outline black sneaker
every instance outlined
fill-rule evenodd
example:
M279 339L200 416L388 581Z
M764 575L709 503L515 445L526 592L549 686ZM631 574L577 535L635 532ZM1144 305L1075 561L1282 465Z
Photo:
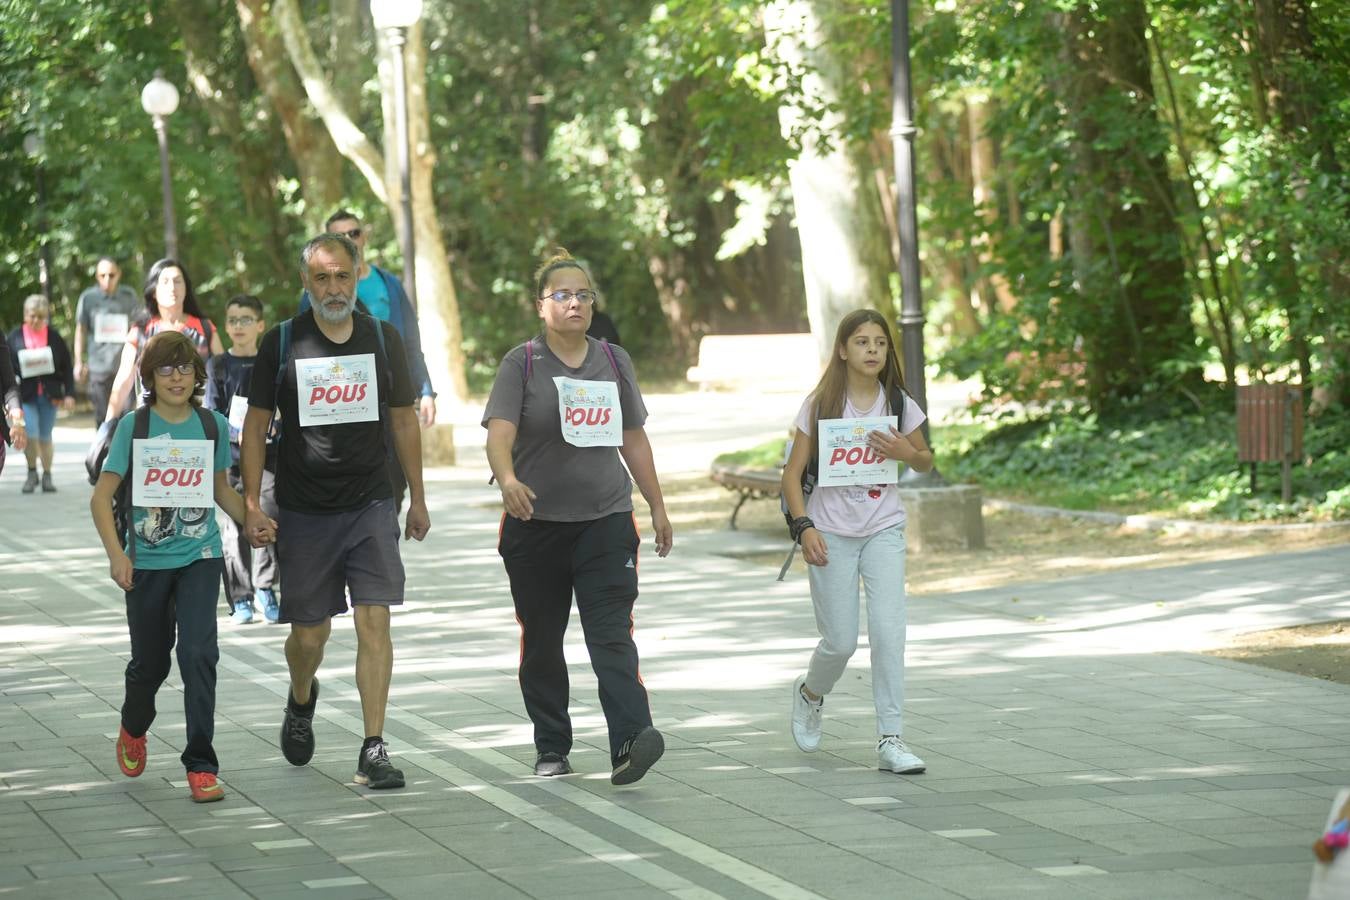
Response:
M545 752L538 754L534 768L534 775L542 777L552 777L572 774L573 771L565 755L552 752Z
M386 742L379 741L362 750L359 755L357 769L354 779L356 783L368 786L373 789L404 788L405 781L403 772L392 765L389 759Z
M307 713L297 708L292 695L288 689L288 698L280 734L280 745L284 756L289 763L296 766L305 766L311 759L315 750L315 742L312 726L312 720L319 692L319 683L316 677L312 683Z
M625 742L611 776L611 784L620 785L631 784L641 779L646 773L661 757L664 751L664 741L660 732L650 725L642 730Z

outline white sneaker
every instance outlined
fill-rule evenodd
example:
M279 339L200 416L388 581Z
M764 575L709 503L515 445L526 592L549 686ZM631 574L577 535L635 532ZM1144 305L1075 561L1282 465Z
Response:
M878 760L878 770L900 774L915 774L924 772L926 768L924 761L914 754L898 736L888 735L882 738L877 746Z
M795 679L793 685L793 702L791 718L791 732L795 743L803 752L813 752L820 748L823 698L815 702L809 701L803 693L806 677L804 673Z

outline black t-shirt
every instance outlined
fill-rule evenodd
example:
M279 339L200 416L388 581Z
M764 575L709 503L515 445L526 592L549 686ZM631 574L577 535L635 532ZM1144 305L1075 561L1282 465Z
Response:
M247 398L251 380L251 372L257 357L239 357L228 352L211 357L207 364L207 381L205 389L204 405L229 419L233 398L237 395ZM237 466L239 459L239 436L232 426L229 434L233 461Z
M280 327L274 327L263 336L248 393L250 407L280 411L280 432L276 482L278 505L292 511L310 513L336 513L360 509L372 501L393 496L386 465L392 445L386 429L388 414L384 406L407 407L415 403L402 339L392 326L357 313L353 318L353 333L344 344L330 341L317 326L311 309L292 319L290 349L279 397L275 383L279 357ZM382 420L300 427L295 360L355 355L374 354ZM383 328L385 352L381 352L375 326Z

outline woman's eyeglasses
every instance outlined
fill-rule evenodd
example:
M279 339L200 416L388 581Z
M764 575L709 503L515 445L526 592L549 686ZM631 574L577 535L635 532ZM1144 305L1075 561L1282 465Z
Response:
M168 377L176 372L181 375L185 375L192 374L195 368L194 364L190 363L175 365L164 365L155 367L154 371L158 376Z
M595 291L587 289L583 289L578 291L558 290L544 295L543 297L561 305L568 303L575 298L581 305L590 305L596 301L597 295Z

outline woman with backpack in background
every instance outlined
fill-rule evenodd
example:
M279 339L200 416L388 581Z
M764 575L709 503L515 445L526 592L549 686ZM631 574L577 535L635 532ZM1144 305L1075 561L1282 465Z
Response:
M124 400L137 372L137 360L150 338L163 331L176 331L188 337L204 364L211 356L222 354L224 350L218 331L201 309L186 271L178 261L165 258L154 263L147 276L143 291L147 320L132 326L123 351L109 401L106 420L116 420L123 411ZM142 385L142 391L148 390L148 385Z
M857 647L860 623L859 578L866 592L873 692L878 732L878 769L901 774L923 772L926 766L903 741L904 656L906 624L905 589L905 512L895 483L819 486L804 496L803 475L817 469L817 438L822 420L863 419L895 415L901 427L869 431L866 441L871 453L927 473L934 463L920 427L927 417L905 390L896 350L886 319L872 309L851 311L839 324L826 372L799 409L792 449L783 470L781 489L790 515L792 537L802 546L820 640L812 655L807 672L793 681L791 733L800 750L814 753L820 746L824 697L833 689Z
M629 784L640 779L664 752L664 740L652 723L647 693L638 671L638 652L632 636L634 604L638 595L638 535L633 511L631 474L651 509L657 555L665 558L674 540L644 425L647 415L630 357L623 349L587 337L597 293L581 264L563 251L547 260L536 273L535 307L544 327L542 335L512 349L502 360L481 422L487 430L487 458L502 494L504 511L499 543L522 633L519 679L526 709L534 725L536 776L570 775L568 756L574 740L567 708L569 687L563 642L574 593L609 732L613 785Z
M8 350L14 368L20 376L19 388L24 416L20 419L28 428L26 449L27 477L21 489L23 493L32 493L41 485L42 493L55 493L51 472L54 454L53 432L58 404L68 412L74 407L75 399L73 364L68 346L49 320L49 303L42 294L27 296L23 305L24 322L8 335ZM43 465L40 482L37 469L39 459Z

